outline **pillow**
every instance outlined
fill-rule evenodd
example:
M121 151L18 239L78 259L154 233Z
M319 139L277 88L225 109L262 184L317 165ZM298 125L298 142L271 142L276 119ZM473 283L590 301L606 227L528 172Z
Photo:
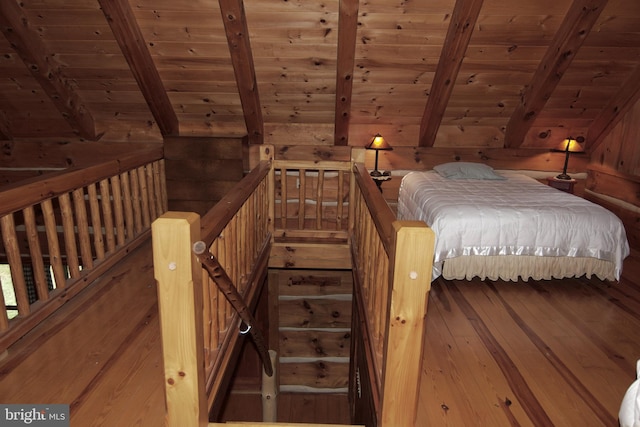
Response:
M507 178L497 174L490 166L481 163L463 162L452 162L438 165L433 168L439 175L447 179L468 179L491 180L503 180Z

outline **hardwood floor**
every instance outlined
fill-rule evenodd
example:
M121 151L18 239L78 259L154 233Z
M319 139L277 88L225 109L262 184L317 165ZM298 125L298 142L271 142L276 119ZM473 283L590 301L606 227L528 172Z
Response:
M419 395L420 409L416 425L453 426L618 426L617 414L623 395L636 376L635 365L640 356L640 263L636 255L626 260L623 280L617 285L584 278L547 281L511 282L451 281L437 280L430 294L421 388Z
M71 427L102 426L161 426L164 422L164 394L162 357L155 282L152 267L151 240L131 253L125 261L119 263L29 334L8 349L8 353L0 362L0 402L23 404L69 404Z
M584 278L541 282L436 281L430 294L424 359L419 397L420 407L416 426L581 426L617 426L617 414L623 394L635 378L635 362L640 356L640 258L636 254L625 261L624 277L618 285ZM31 334L12 347L0 363L0 402L5 403L70 403L72 426L158 426L163 424L164 408L161 352L155 286L151 264L150 245L144 244L77 299L71 302ZM329 395L316 400L307 395L292 396L280 394L280 421L297 422L343 422L348 413L345 395L336 396L338 403L332 402ZM341 420L316 419L320 415L338 414Z

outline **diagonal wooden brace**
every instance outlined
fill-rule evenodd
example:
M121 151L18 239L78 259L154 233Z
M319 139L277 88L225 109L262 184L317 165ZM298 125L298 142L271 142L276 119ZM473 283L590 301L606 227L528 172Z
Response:
M193 244L193 251L209 274L212 279L238 314L242 321L247 325L247 329L240 332L244 334L250 333L258 350L266 374L270 377L273 375L273 369L270 357L262 334L259 328L254 327L256 322L247 305L237 290L232 281L218 261L212 254L206 251L206 243L199 241Z

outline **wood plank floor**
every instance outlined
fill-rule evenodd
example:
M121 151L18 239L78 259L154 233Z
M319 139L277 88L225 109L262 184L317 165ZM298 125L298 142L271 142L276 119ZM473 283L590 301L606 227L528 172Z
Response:
M163 425L165 413L162 356L158 316L156 288L152 267L151 244L149 240L81 293L24 338L9 348L8 353L0 362L0 402L26 404L70 404L70 426L140 426L157 427Z
M636 255L625 260L624 279L615 285L582 278L558 281L517 283L438 280L430 294L425 352L419 397L420 407L416 426L617 426L617 413L623 393L635 377L635 362L640 356L640 258ZM70 403L72 426L161 426L164 419L163 377L155 285L149 244L144 244L102 278L10 350L0 362L0 403ZM279 412L283 421L311 422L308 416L331 412L333 405L302 396L303 404L283 394Z
M625 262L624 279L617 285L584 278L546 281L512 282L450 281L438 280L430 293L417 425L432 426L617 426L619 405L627 388L635 378L636 359L640 359L640 263L635 256Z

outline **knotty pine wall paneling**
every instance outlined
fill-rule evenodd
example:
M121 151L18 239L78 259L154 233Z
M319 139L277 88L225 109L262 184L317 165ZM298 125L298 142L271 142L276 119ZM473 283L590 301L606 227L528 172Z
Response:
M234 185L243 178L243 138L177 137L170 137L165 140L165 152L167 184L167 191L169 202L169 210L194 212L203 215L231 190Z
M631 247L640 251L640 145L638 141L640 137L640 101L638 101L604 139L591 155L588 174L586 182L587 198L602 205L615 213L623 220Z

